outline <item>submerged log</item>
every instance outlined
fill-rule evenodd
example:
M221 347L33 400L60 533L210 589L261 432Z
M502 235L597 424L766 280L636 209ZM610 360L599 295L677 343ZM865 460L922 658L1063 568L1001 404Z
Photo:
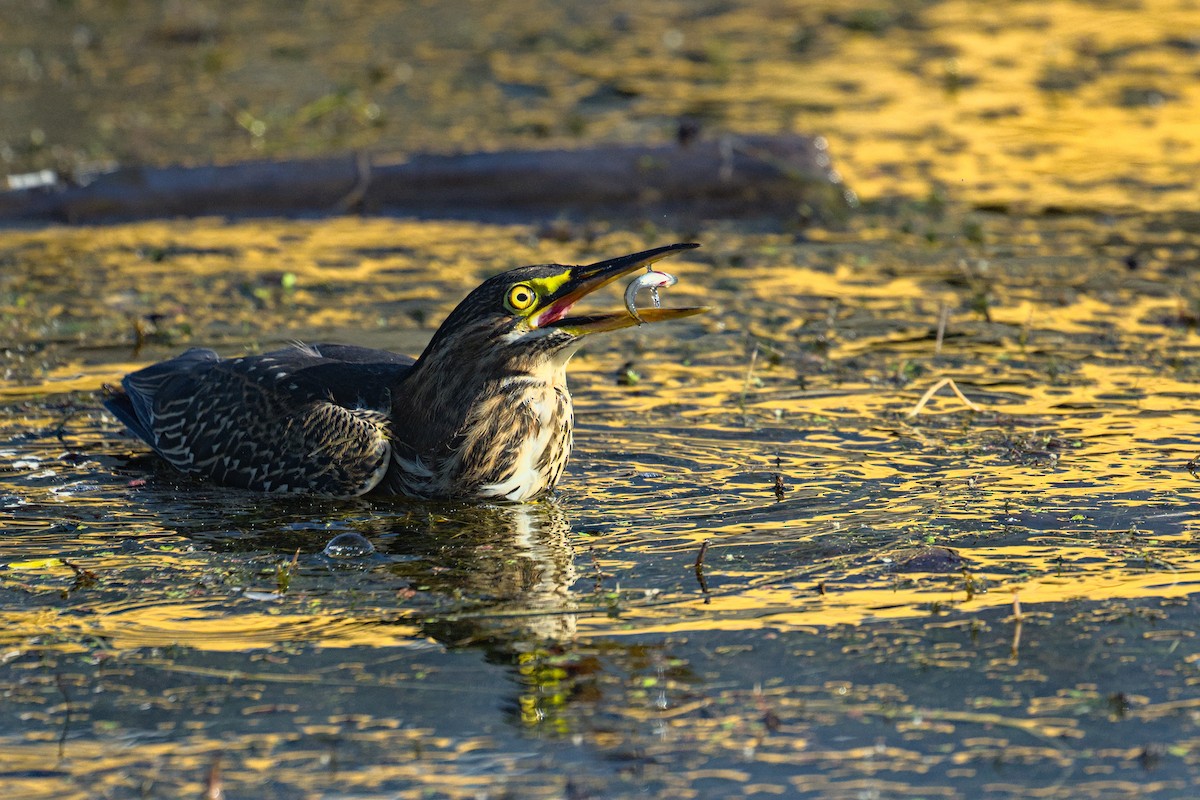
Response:
M303 160L250 162L224 166L121 168L86 185L27 188L0 193L0 222L45 221L92 222L175 216L313 214L359 211L428 217L506 219L600 213L626 214L681 213L708 216L840 216L851 197L832 168L823 139L797 136L730 136L715 140L668 146L607 145L576 150L506 151L456 155L419 155L400 161L376 163L363 156Z

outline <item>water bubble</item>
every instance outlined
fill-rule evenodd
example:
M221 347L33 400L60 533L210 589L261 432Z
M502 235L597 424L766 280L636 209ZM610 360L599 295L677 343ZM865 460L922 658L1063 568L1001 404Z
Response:
M368 539L357 533L341 533L329 541L323 551L325 555L331 558L345 559L366 557L374 553L375 549Z

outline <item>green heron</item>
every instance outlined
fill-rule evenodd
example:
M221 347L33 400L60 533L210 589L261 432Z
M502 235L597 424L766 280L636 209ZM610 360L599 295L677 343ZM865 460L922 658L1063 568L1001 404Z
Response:
M526 501L551 491L563 472L572 444L573 410L565 374L566 364L587 335L633 326L640 321L627 314L566 315L582 297L669 254L699 246L691 243L665 246L585 266L544 265L515 268L484 281L449 314L418 359L382 350L336 344L298 345L259 355L222 359L212 350L197 348L125 376L121 390L111 388L104 404L138 437L178 470L223 485L263 491L305 493L347 497L373 493L421 498ZM647 308L639 311L642 322L654 323L698 314L705 308Z

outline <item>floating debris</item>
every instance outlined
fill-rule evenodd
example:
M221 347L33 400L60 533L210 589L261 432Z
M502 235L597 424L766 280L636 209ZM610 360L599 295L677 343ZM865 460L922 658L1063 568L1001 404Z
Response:
M973 412L983 412L984 409L967 398L957 386L952 378L943 378L927 390L908 413L908 417L917 417L935 394L944 387L949 386L962 403Z

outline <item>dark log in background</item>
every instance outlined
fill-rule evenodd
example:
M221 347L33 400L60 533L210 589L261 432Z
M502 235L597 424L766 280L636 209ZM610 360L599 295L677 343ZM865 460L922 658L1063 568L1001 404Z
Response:
M300 215L354 212L454 218L519 219L578 214L643 215L660 212L703 216L768 216L797 221L843 215L852 197L838 179L821 138L795 136L729 136L687 144L654 146L612 145L575 150L507 151L454 155L421 155L390 163L375 163L363 156L303 160L251 162L224 166L122 168L81 186L47 186L0 193L0 223L52 222L90 223L162 217Z

